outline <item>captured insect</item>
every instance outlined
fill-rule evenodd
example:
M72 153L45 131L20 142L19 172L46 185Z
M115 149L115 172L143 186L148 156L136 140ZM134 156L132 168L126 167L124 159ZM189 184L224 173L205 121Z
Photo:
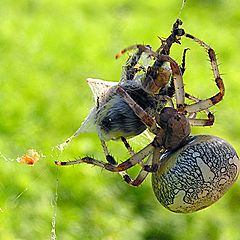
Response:
M109 96L104 95L105 104L112 100L112 96L116 96L128 106L138 120L151 132L155 135L154 140L140 151L132 156L127 160L119 165L112 157L107 163L88 157L73 161L65 162L56 161L56 165L69 165L82 163L86 163L98 166L113 172L119 172L128 184L134 186L139 186L147 176L149 172L152 172L152 183L154 192L160 203L171 211L184 213L193 212L204 208L216 202L230 187L236 180L239 173L239 159L233 147L224 140L214 136L202 135L190 136L191 129L190 125L197 125L204 126L213 124L214 116L210 113L209 108L222 100L224 93L224 85L219 73L218 67L214 50L205 43L197 38L184 32L184 36L193 40L207 50L210 60L216 84L219 89L217 94L205 100L198 99L185 93L183 85L182 73L177 63L168 55L152 51L149 47L140 44L129 47L120 52L119 56L128 50L135 49L154 58L155 62L152 66L148 66L145 74L139 75L137 72L133 74L133 79L127 81L132 82L135 78L143 87L145 79L156 80L159 72L158 70L154 75L155 65L169 63L173 80L162 86L156 91L149 91L153 97L159 97L158 101L168 101L172 96L167 94L168 90L174 87L174 91L176 102L176 110L173 105L167 109L163 103L159 109L155 106L153 107L154 115L146 108L137 102L121 82L115 86L109 86L110 92ZM137 164L141 164L142 169L134 181L125 171ZM105 111L117 115L120 109L111 105L105 105ZM196 119L197 113L203 111L207 114L207 119ZM195 103L188 105L185 102L185 96L193 100ZM113 138L122 137L115 132ZM125 127L126 122L120 122L121 127ZM112 118L108 117L109 123L114 122Z

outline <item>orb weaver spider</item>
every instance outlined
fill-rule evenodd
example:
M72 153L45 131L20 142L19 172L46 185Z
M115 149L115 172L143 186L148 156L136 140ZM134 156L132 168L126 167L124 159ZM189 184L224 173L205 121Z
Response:
M192 39L207 50L210 60L215 79L216 84L219 89L219 93L205 100L201 100L189 95L185 95L181 71L177 63L169 56L155 52L143 45L135 45L123 50L118 56L127 51L136 48L141 52L145 52L159 61L165 62L169 62L172 70L176 97L176 109L172 107L163 108L153 117L136 102L120 84L115 87L114 92L122 97L135 114L155 136L154 140L140 151L125 161L119 164L113 159L107 163L95 159L90 157L85 157L78 160L66 162L55 161L56 165L70 165L82 163L86 163L101 167L109 171L122 173L124 181L133 186L139 186L145 179L150 172L152 172L152 185L155 194L160 203L171 211L188 213L196 211L204 208L212 204L222 196L236 180L239 173L240 166L238 157L232 146L222 139L214 136L202 135L190 136L191 129L190 125L197 125L204 126L213 124L213 116L208 109L223 99L224 91L224 86L219 73L214 50L202 41L189 34L183 34L187 37ZM140 164L142 168L136 178L132 179L125 171L137 164ZM208 119L196 119L196 113L200 111L205 111ZM185 104L185 96L195 101L195 103L190 105Z

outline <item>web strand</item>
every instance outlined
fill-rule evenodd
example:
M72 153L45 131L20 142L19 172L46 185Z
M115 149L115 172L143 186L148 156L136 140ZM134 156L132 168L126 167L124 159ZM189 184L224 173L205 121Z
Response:
M52 222L51 223L52 227L51 232L51 236L50 240L55 240L57 239L56 230L56 226L57 210L57 206L58 194L59 180L57 176L56 183L55 194L54 198L52 202L53 212ZM59 172L58 170L58 174L59 176Z
M185 6L187 0L182 0L181 10L180 8L180 10L177 18L181 18L180 17Z

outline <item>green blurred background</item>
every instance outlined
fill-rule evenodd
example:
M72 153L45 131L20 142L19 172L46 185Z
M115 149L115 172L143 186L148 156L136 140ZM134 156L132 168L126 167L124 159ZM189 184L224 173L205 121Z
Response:
M160 45L157 36L167 37L182 5L180 0L138 0L134 1L124 0L119 1L103 0L68 0L63 1L45 0L5 0L0 3L0 122L0 177L0 239L51 239L52 219L56 209L56 229L57 239L102 239L115 240L119 239L162 240L185 239L223 239L234 240L239 239L240 207L239 180L221 200L212 206L196 213L187 215L171 213L159 204L153 194L151 187L150 176L139 189L130 187L122 181L119 175L85 165L79 165L72 167L56 167L53 162L55 159L66 160L88 155L104 159L98 138L95 133L85 133L76 138L62 154L51 148L62 142L76 130L87 115L93 103L92 95L85 81L86 77L92 77L115 81L119 80L121 68L127 56L116 61L113 56L124 47L137 43L151 44L155 49ZM239 150L240 121L239 106L240 99L239 70L240 15L239 0L188 0L181 16L185 30L210 44L216 51L226 89L225 100L212 109L216 117L216 122L213 127L195 127L192 133L212 134L224 138L235 146ZM187 39L182 39L182 46L177 45L172 48L172 56L180 63L183 48L188 47L192 50L187 53L187 68L184 78L186 90L190 93L203 99L217 92L207 55L199 46ZM34 148L46 156L33 167L18 163L15 159L25 153L28 148ZM120 162L128 156L121 143L109 142L110 150ZM135 150L143 146L143 139L132 140ZM58 198L57 205L53 204L58 180L57 192ZM138 169L130 172L134 175Z

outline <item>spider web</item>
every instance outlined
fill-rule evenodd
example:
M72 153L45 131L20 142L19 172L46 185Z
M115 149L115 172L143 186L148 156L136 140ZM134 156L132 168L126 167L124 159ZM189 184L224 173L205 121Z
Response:
M92 128L92 119L94 115L94 111L91 112L82 125L76 132L62 143L48 149L46 151L50 150L53 152L49 155L50 154L41 153L44 151L39 151L40 153L40 161L49 157L52 159L59 160L63 152L71 141L82 132L87 131ZM52 211L51 228L50 239L53 240L57 239L56 229L57 219L57 211L59 184L60 178L59 174L59 170L57 168L56 173L55 191L52 194L52 203L51 201ZM0 215L6 212L10 209L14 209L20 201L28 192L32 190L29 183L25 188L17 193L11 193L12 196L10 201L0 206ZM103 89L98 88L98 83L94 87L95 81L89 78L89 84L91 81L91 88L96 99L96 95L101 95L105 91L114 83L108 82L102 85ZM0 151L0 157L3 161L8 162L12 164L19 164L19 159L22 159L23 156L10 157ZM41 171L35 178L31 180L32 183L36 182L41 178L47 174L47 169L41 169ZM183 0L182 6L179 15L179 17L186 1L187 0ZM34 163L32 167L35 167ZM33 156L33 160L35 160L34 158Z
M59 182L59 169L56 170L56 175L55 192L52 198L51 204L52 208L52 212L51 229L51 235L50 239L52 240L56 240L57 239L56 230L57 207L58 196ZM28 191L31 191L31 187L27 186L23 190L16 194L10 194L13 196L10 196L10 200L0 207L0 214L3 214L9 211L9 210L13 210L18 204L19 200L24 197L25 193L26 195ZM29 164L26 162L22 162L19 160L23 158L18 156L15 158L11 158L0 152L0 159L4 160L6 162L13 164L22 164L20 163ZM41 169L41 171L35 178L31 180L31 184L36 182L38 181L47 174L47 169ZM57 152L55 151L56 147L52 147L51 150L52 148L51 158L58 159L60 158L63 151ZM40 157L40 161L47 157L46 156L45 154L41 153L39 153ZM35 166L35 162L34 164L31 164L31 166Z

